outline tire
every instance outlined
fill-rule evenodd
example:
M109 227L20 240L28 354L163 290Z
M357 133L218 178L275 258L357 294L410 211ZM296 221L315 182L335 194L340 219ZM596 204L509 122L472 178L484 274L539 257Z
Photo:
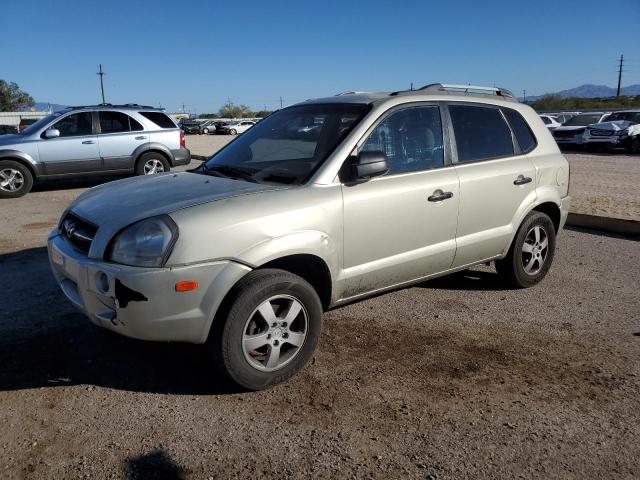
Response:
M505 258L496 262L496 268L499 275L508 285L518 288L527 288L539 283L547 274L551 266L555 254L556 238L555 228L550 218L542 212L532 211L525 217L516 234L509 250Z
M231 134L229 135L237 135L237 131L235 129L231 129L229 133Z
M157 173L168 172L170 171L170 165L166 158L161 153L155 152L148 152L141 155L137 161L135 167L135 175L148 175Z
M640 153L640 135L636 135L636 136L629 139L626 149L628 154L629 153L631 154L636 153Z
M18 162L11 160L0 160L0 198L16 198L24 196L32 189L34 180L31 172L29 168Z
M203 129L202 133L205 134L209 134L209 132L208 128L204 128L206 129Z
M208 349L217 369L237 385L248 390L261 390L288 380L307 364L315 351L321 333L322 313L321 302L312 286L299 276L278 269L264 269L251 272L241 280L231 293L231 302L221 313L226 318L216 318L208 340ZM263 310L271 320L267 324ZM290 310L296 305L296 313Z

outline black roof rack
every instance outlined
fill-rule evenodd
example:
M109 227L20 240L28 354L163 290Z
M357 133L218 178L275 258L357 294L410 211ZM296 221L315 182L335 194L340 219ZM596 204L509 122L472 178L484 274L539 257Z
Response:
M394 96L401 94L422 93L452 93L474 95L493 95L502 97L506 100L514 101L518 101L511 91L503 88L468 85L434 83L426 85L415 90L409 90L393 92L389 95Z
M145 109L160 110L164 110L163 108L155 107L154 106L142 105L134 103L121 104L101 103L102 104L93 105L71 106L66 109L77 109L98 108L102 108L106 107L111 108L124 108Z

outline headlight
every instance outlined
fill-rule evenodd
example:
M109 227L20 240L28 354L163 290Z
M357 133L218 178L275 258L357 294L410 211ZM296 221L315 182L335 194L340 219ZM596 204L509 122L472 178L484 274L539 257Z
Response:
M131 266L154 267L162 267L167 260L178 236L178 228L170 217L165 215L146 219L133 224L126 228L116 235L112 241L109 259L114 262Z
M614 135L621 136L628 134L628 129L622 129L615 132Z

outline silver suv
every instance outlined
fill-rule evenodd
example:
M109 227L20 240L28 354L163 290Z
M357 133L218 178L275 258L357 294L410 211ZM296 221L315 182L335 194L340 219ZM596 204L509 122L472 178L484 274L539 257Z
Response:
M117 106L107 104L96 106L72 107L46 116L16 135L0 136L0 198L13 198L22 196L30 191L35 180L41 180L78 176L134 173L140 175L169 171L172 166L188 164L190 160L190 152L185 146L184 135L171 118L158 109L134 104Z
M213 363L226 375L246 389L261 389L288 379L309 361L320 338L322 312L376 294L491 261L508 285L530 287L543 279L552 264L557 237L567 218L569 166L538 114L503 89L434 84L420 90L385 93L351 93L308 101L277 111L241 135L193 171L122 180L89 189L72 203L47 241L51 266L63 293L97 325L130 337L148 340L206 343Z

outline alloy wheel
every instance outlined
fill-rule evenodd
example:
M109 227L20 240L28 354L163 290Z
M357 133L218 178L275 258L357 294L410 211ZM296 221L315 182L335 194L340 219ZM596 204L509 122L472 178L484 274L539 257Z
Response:
M0 170L0 189L7 192L15 192L19 190L23 187L24 183L24 177L22 173L18 170L10 168L5 168L7 169Z
M308 315L304 306L297 298L287 295L277 295L271 297L260 304L252 313L248 319L243 332L242 345L244 355L249 364L256 369L262 371L272 371L280 369L289 363L299 354L305 341L308 328Z
M535 225L528 231L522 246L522 260L525 273L532 276L538 274L541 270L546 260L548 253L548 235L545 229L539 225Z
M145 162L144 167L144 174L147 175L164 172L164 167L163 163L159 160L155 159L150 159Z

